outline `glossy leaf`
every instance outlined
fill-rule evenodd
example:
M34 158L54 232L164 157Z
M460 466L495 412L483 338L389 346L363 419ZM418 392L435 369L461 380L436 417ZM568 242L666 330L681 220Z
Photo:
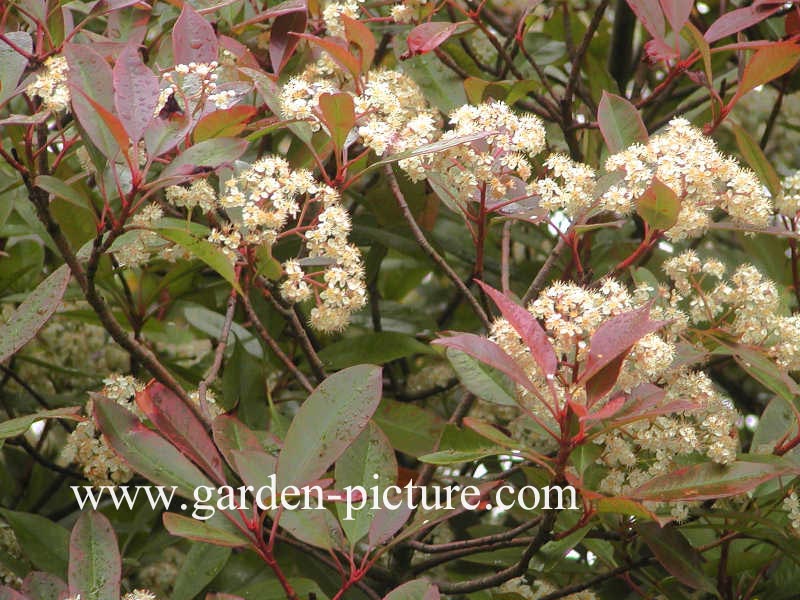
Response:
M529 350L541 372L544 376L554 374L558 366L558 360L548 335L535 317L526 309L508 298L500 292L478 280L478 283L487 295L489 295L501 311L502 315L512 326Z
M230 557L232 552L230 548L200 543L191 546L176 578L170 600L191 600L197 597L201 592L221 571Z
M173 392L157 381L151 381L144 390L136 394L135 403L161 434L218 483L223 484L225 480L222 457L206 431L206 427L189 407Z
M258 451L262 451L263 449L255 433L234 417L226 415L221 415L215 419L212 428L214 442L231 467L236 469L234 451L251 450Z
M756 1L749 6L729 11L718 18L706 31L704 35L707 42L711 43L744 30L760 22L781 10L784 4L783 2L760 2Z
M368 424L380 401L382 389L381 368L373 365L359 365L335 373L322 382L303 403L294 418L286 435L283 448L279 456L277 468L277 481L281 489L290 484L302 486L319 478L359 435Z
M349 93L341 92L336 94L328 93L321 94L318 99L322 122L326 127L337 152L341 152L350 132L355 125L355 110L353 98Z
M736 95L738 97L759 86L767 83L783 75L792 69L800 60L800 47L793 43L775 43L758 50L748 62L745 67L737 88Z
M628 4L638 19L654 39L663 40L666 32L663 13L660 0L627 0Z
M780 180L775 170L756 141L751 136L751 135L740 126L732 123L731 127L734 133L739 150L742 156L750 167L758 176L761 182L767 187L774 198L778 197L782 192Z
M46 518L39 515L0 508L0 513L14 531L15 535L24 555L37 569L51 573L66 580L67 573L69 550L69 532L58 524Z
M673 31L679 32L687 22L694 6L694 0L659 0L660 5L663 12Z
M338 521L331 511L326 508L320 509L315 508L310 510L287 510L282 513L279 523L281 527L302 542L324 550L345 550L346 546L342 529Z
M681 208L681 202L677 195L672 189L657 178L653 177L651 184L640 197L636 199L636 206L637 212L650 227L657 230L668 230L676 224Z
M355 77L359 76L361 68L361 61L350 52L347 43L343 40L336 38L321 38L313 35L302 33L294 34L299 38L304 39L326 51L335 62L345 70L350 72Z
M98 396L94 400L95 419L114 451L123 458L133 470L159 485L176 486L176 494L192 500L194 488L212 485L203 473L171 444L154 432L148 429L129 411L110 399Z
M174 185L186 180L193 174L209 171L226 165L230 165L242 155L247 148L247 141L235 138L217 138L202 141L193 145L178 155L164 170L160 176L160 180L166 185Z
M0 106L12 97L15 91L28 63L28 59L5 41L0 39ZM12 44L28 53L32 53L33 47L31 35L24 31L7 31L3 34Z
M235 270L231 262L219 247L206 240L195 237L186 231L179 229L159 229L155 232L160 236L179 245L191 255L205 263L231 284L236 290L241 291L236 277Z
M635 499L667 502L672 501L699 501L732 496L748 492L762 483L781 476L796 475L795 470L783 463L772 463L737 461L726 466L710 463L706 463L684 467L670 473L655 477L632 491L629 495Z
M81 407L67 407L63 408L47 410L7 420L0 423L0 448L4 440L21 435L28 431L33 424L40 420L54 418L60 418L74 420L82 420L85 418L81 416Z
M236 530L225 517L219 513L207 520L200 520L169 512L165 512L162 517L164 527L172 535L192 540L221 546L234 548L246 546L248 542L241 532Z
M93 511L86 511L81 514L73 528L70 539L69 584L70 593L79 595L81 599L92 600L118 600L122 573L122 564L115 533L108 519L100 513Z
M627 99L604 91L598 107L598 123L599 127L610 153L617 153L636 143L646 143L648 139L648 132L637 109Z
M0 325L0 362L3 362L17 352L33 339L59 307L70 279L71 273L67 265L62 265L35 288L12 314L5 324Z
M438 439L444 426L444 420L436 413L410 403L405 403L385 398L378 407L374 416L374 420L388 437L393 447L402 452L414 457L430 452Z
M349 486L361 486L368 490L373 486L378 486L381 490L396 483L398 465L392 446L384 433L371 421L368 426L342 455L336 464L335 471L336 488L342 490ZM368 534L374 516L377 511L372 509L372 500L368 499L364 508L359 509L360 501L353 501L352 510L348 515L348 507L346 503L337 503L336 508L343 530L352 544L356 544Z
M175 64L187 64L191 62L202 63L210 63L218 59L218 41L212 25L187 2L183 2L181 13L175 23L172 32L172 47Z
M662 566L679 581L693 589L713 594L717 591L716 585L703 573L702 566L704 560L702 556L686 539L676 527L672 526L660 527L654 523L641 523L636 527L639 534L653 553L658 562Z
M438 465L447 465L456 464L478 460L485 457L508 453L505 448L488 442L486 438L470 429L463 429L449 424L443 429L438 451L418 457L420 461Z
M269 54L273 70L276 75L281 72L295 51L300 39L295 33L305 33L308 18L307 11L303 9L279 15L275 20L270 31Z
M376 41L369 27L360 21L349 17L345 13L341 16L344 27L347 40L352 44L358 46L360 52L361 68L363 73L368 72L374 59L376 50Z
M199 120L193 131L192 136L195 143L215 138L236 136L246 128L248 122L257 112L255 107L247 105L238 105L230 108L211 112Z
M252 486L256 489L265 485L271 475L275 474L276 470L276 458L266 453L260 446L258 449L230 450L232 461L232 467L246 485Z
M453 348L448 348L446 352L449 361L463 385L480 399L502 406L516 406L514 386L504 374L461 351Z
M429 52L435 49L448 40L457 29L459 24L447 21L431 21L417 25L412 29L407 38L408 51L403 57L405 58Z
M159 92L159 78L142 62L136 44L128 44L118 57L113 70L114 98L114 103L121 122L131 140L136 143L141 139L147 126L153 118L154 110L158 102Z

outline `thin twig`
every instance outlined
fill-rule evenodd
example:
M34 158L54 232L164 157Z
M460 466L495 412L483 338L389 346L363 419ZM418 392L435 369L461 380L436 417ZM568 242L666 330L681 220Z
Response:
M487 331L490 327L489 319L477 300L471 293L458 275L435 249L431 245L427 240L423 232L413 216L393 171L391 165L385 165L384 170L391 190L416 241L425 252L444 272L464 296Z
M544 287L550 272L555 264L559 259L568 246L565 236L559 236L557 243L547 258L522 298L523 307L533 300Z
M206 395L208 387L216 378L222 365L224 353L226 349L235 312L237 300L237 294L236 290L232 290L229 297L225 317L218 340L213 362L205 376L198 385L198 400L201 410L206 416L210 417L206 400Z

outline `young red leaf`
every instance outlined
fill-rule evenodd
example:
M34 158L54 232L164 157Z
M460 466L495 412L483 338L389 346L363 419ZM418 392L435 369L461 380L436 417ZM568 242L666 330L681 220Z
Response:
M360 50L361 68L362 72L366 73L372 65L376 50L376 42L371 30L365 24L360 21L350 18L346 15L341 16L344 26L347 41L357 46Z
M202 63L210 63L218 59L218 41L213 27L204 17L193 8L189 2L184 2L180 15L176 21L172 33L172 41L173 57L175 64L187 64L191 62Z
M23 74L28 63L28 59L5 41L0 39L0 106L14 95L20 78ZM33 44L31 35L24 31L6 31L4 35L14 46L28 53L32 52Z
M512 326L520 336L523 342L530 350L538 366L544 375L554 375L558 366L558 359L547 334L538 321L528 310L512 301L500 292L478 280L479 285L492 299L501 311L502 315Z
M694 5L694 0L659 0L660 5L662 10L674 32L680 32L685 24L688 20Z
M215 419L212 427L213 437L215 444L227 461L231 468L236 469L234 451L263 451L263 448L256 434L240 421L234 417L226 415L221 415Z
M328 131L335 148L339 153L343 149L349 133L355 125L355 110L353 98L349 93L339 92L341 93L324 93L319 96L319 107L321 114L321 119Z
M129 44L119 55L113 70L114 96L115 107L123 126L131 139L135 144L141 139L147 126L153 117L153 112L158 102L159 90L159 79L141 60L136 44Z
M293 54L300 41L299 37L293 34L305 32L308 18L306 10L285 13L278 16L275 20L270 31L269 52L273 73L278 76Z
M664 21L664 16L659 0L627 0L628 5L641 23L654 39L664 42L664 38L666 31Z
M153 380L143 391L136 394L136 404L165 438L171 442L218 483L225 483L222 458L208 434L204 425L186 404L172 391L159 382Z
M424 54L433 50L445 42L458 28L459 24L445 21L432 21L418 25L408 34L407 41L408 50L400 58L406 59L416 55Z
M630 493L630 497L641 500L667 502L674 501L696 501L709 500L743 494L763 483L781 476L797 474L797 468L782 462L755 462L738 461L725 466L712 463L705 463L684 467L670 473L653 478Z
M800 59L800 46L792 42L785 43L775 43L757 51L746 65L738 86L736 93L737 98L757 87L767 83L783 75L792 69Z
M187 458L171 444L163 438L143 425L131 412L110 399L100 396L94 396L94 415L99 428L106 437L114 451L135 471L158 485L176 486L176 494L192 500L195 488L202 486L213 487L207 477Z
M70 593L87 600L118 600L122 573L122 565L116 535L108 519L99 512L87 511L81 513L73 528L70 538L70 543L68 577Z
M382 368L372 365L358 365L335 373L322 382L303 403L293 419L284 440L284 445L279 456L277 468L277 481L281 489L288 485L304 485L317 479L330 467L367 426L380 401L382 390Z
M593 390L592 398L598 399L612 388L624 359L634 344L646 335L658 330L665 325L666 321L652 321L649 316L651 306L645 306L620 314L602 323L591 337L589 345L589 354L579 380L587 384L587 390ZM595 377L599 377L596 381L591 381Z
M296 37L308 40L309 42L318 46L327 52L330 56L339 66L348 71L355 77L359 76L361 69L361 63L359 59L353 55L345 41L337 38L320 38L313 35L302 33L293 33Z
M521 367L496 343L484 337L469 333L461 333L437 339L430 343L457 349L506 374L515 382L536 393L534 387Z
M85 94L83 90L72 88L73 100L76 95L82 95L101 120L100 124L94 117L91 122L93 127L87 130L92 141L109 161L114 160L121 152L127 159L131 141L121 122L115 115L89 96Z
M703 557L674 526L659 527L656 523L639 523L636 530L653 553L661 566L662 566L679 581L688 587L715 595L717 590L716 586L705 574L702 569Z
M617 153L638 142L646 143L648 139L648 132L637 109L626 99L604 91L598 106L598 125L608 148L611 153Z
M654 176L650 185L636 201L637 212L651 228L659 230L667 230L674 226L677 221L681 208L681 201L672 189Z
M192 136L195 143L209 139L223 137L234 137L244 130L248 122L257 111L254 106L244 105L239 105L229 108L212 112L201 118L195 127Z
M706 30L704 37L708 43L712 43L720 39L744 30L771 16L781 10L785 2L780 1L770 2L757 1L748 6L733 10L722 15Z

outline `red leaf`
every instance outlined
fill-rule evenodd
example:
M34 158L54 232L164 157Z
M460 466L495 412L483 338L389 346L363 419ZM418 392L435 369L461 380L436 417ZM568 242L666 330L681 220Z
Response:
M407 38L408 51L401 56L402 59L406 59L416 55L424 54L433 50L446 41L455 31L460 23L455 23L443 21L433 21L418 25L410 32Z
M30 600L29 598L21 594L15 590L11 588L4 586L0 586L0 600Z
M147 126L153 117L153 112L158 102L159 90L159 79L141 60L136 44L129 44L120 54L113 69L114 97L115 107L123 126L134 144L140 140Z
M628 4L631 9L648 32L655 39L664 42L665 30L664 17L659 0L627 0Z
M130 145L130 140L126 131L119 119L99 103L87 95L80 89L73 88L73 91L77 91L89 104L100 117L106 129L97 128L97 120L92 120L93 125L91 130L87 130L91 139L109 161L113 160L120 151L128 160L128 152ZM117 147L115 147L104 132L110 132ZM136 164L132 164L134 169ZM130 160L127 161L131 164Z
M291 33L304 33L307 23L307 12L303 10L281 14L275 20L270 31L269 54L273 72L276 76L280 73L293 54L301 39Z
M624 359L634 344L646 335L659 329L665 325L667 321L652 321L649 316L650 306L645 306L640 308L618 315L602 323L591 337L589 348L589 353L584 370L580 377L580 381L585 382L588 389L593 388L595 392L594 399L598 398L612 387ZM590 380L599 375L599 380L594 382ZM604 371L607 366L611 371ZM613 377L609 387L608 381Z
M637 527L639 534L653 553L661 566L662 566L679 581L690 588L707 592L712 595L716 595L717 588L704 573L702 567L704 560L700 554L674 526L659 527L656 523L640 523Z
M159 382L153 381L141 392L136 395L136 404L153 424L159 432L219 483L225 482L222 458L207 432L204 425L178 396Z
M759 86L767 83L783 75L792 69L800 59L800 45L790 42L772 44L756 52L744 68L736 93L736 98Z
M537 364L544 375L551 375L555 373L558 365L558 361L555 352L545 331L534 316L523 307L515 303L498 291L478 280L479 285L492 299L501 311L502 315L514 328L522 339L524 344L529 348Z
M226 415L221 415L215 419L212 428L214 442L224 456L231 468L235 468L234 451L250 450L255 451L263 451L263 448L258 438L253 431L248 428L240 421L234 417Z
M782 9L784 2L756 2L749 6L733 10L723 15L719 18L706 30L704 37L708 43L712 43L720 39L739 32L752 26L771 16Z
M360 73L360 61L350 51L345 41L337 38L320 38L313 35L302 33L293 33L293 35L299 38L305 39L326 51L336 63L346 70L350 72L354 77L358 77Z
M355 110L353 98L350 94L343 92L338 93L324 93L319 96L319 107L321 114L321 119L328 131L335 148L340 152L343 148L348 135L355 125Z
M580 418L581 422L603 421L613 416L620 411L626 402L627 398L623 393L611 399L598 410L582 416Z
M249 25L273 18L297 12L307 12L307 4L306 0L287 0L278 5L268 9L252 18L234 26L234 31L240 31Z
M201 118L195 127L192 136L195 143L212 138L223 137L234 137L243 131L247 123L256 112L255 107L247 105L240 105L229 108L212 112Z
M513 359L494 342L484 337L469 333L461 333L447 337L437 339L430 343L460 350L482 362L499 370L507 375L519 384L536 393L535 389L525 373Z
M349 43L359 46L362 72L366 74L373 62L376 50L376 42L374 36L371 31L365 24L360 21L349 18L347 15L342 15L346 37Z
M674 32L679 32L688 20L694 5L694 0L659 0L660 5L662 10Z
M202 15L192 8L189 2L184 2L181 13L175 23L172 34L172 42L173 56L175 64L187 64L191 62L202 63L209 63L218 59L218 41L213 27Z

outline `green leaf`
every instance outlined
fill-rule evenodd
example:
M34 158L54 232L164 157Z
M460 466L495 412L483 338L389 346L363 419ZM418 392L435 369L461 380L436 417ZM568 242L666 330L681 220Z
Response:
M343 533L338 521L331 511L326 508L320 509L311 509L287 510L282 513L279 523L281 527L303 542L324 550L344 550L345 546Z
M37 569L50 572L66 580L69 551L69 532L58 524L42 516L0 508L0 512L14 531L18 542L24 554Z
M479 398L497 405L506 406L517 406L514 388L508 377L499 371L454 348L448 348L446 352L447 357L465 387Z
M713 353L733 356L738 364L752 377L767 388L791 404L795 403L796 399L800 394L800 388L787 372L782 370L771 360L761 352L740 344L717 338L721 345Z
M13 95L28 63L27 58L20 54L11 46L3 40L0 40L0 106ZM9 41L29 54L33 52L33 45L31 35L24 31L6 31L4 35Z
M505 448L492 444L488 444L485 437L469 429L461 429L454 425L446 424L442 433L438 451L418 457L420 461L438 465L448 465L474 461L485 457L509 453Z
M28 431L33 424L40 420L50 418L64 418L72 420L84 420L80 415L81 407L66 407L62 408L42 411L8 420L0 423L0 448L4 440L21 435Z
M81 599L92 600L118 600L122 571L121 559L114 530L106 517L94 511L82 512L73 528L70 540L69 583L70 593L79 594Z
M638 142L646 143L648 139L648 132L637 109L627 99L604 91L598 107L598 124L610 153L617 153Z
M673 190L656 177L654 177L649 187L636 201L637 212L651 228L659 230L667 230L674 226L677 221L681 206L681 202Z
M87 208L87 199L79 192L71 187L65 182L58 178L44 175L41 175L36 178L35 183L36 186L59 198L61 198L82 209Z
M0 326L0 362L3 362L18 351L34 337L56 311L60 305L70 279L71 274L68 266L62 265L41 283L37 287L14 312L5 324Z
M439 438L445 422L439 415L429 410L408 403L404 403L389 399L383 399L375 413L374 420L386 434L394 448L413 457L418 457L431 451L435 443Z
M167 240L176 243L193 256L205 263L230 283L237 292L241 293L241 289L237 280L234 267L232 263L219 247L206 240L194 237L191 233L180 229L155 229L157 234Z
M329 368L339 369L365 363L378 364L383 364L397 359L411 356L415 354L435 354L434 350L429 346L406 334L387 331L370 333L345 338L326 347L318 353L321 359Z
M437 586L425 579L417 579L406 583L393 590L385 596L384 600L438 600L440 596Z
M355 110L353 98L349 93L340 92L338 93L324 93L319 96L319 106L323 122L329 133L337 152L341 152L349 134L355 125Z
M317 480L359 435L368 424L380 401L382 390L381 368L373 365L359 365L341 371L330 376L317 387L301 406L294 418L285 437L283 448L279 456L277 468L277 482L280 489L292 484L301 486Z
M692 501L708 500L737 495L751 490L762 483L785 475L796 474L797 469L782 461L768 463L760 462L737 461L726 466L710 463L704 463L681 468L670 473L656 477L632 491L629 495L634 499L666 502L679 500Z
M172 535L197 541L233 548L246 546L248 542L241 532L236 529L225 516L218 512L208 520L201 520L180 515L175 513L165 512L162 517L165 529ZM207 504L214 504L213 499Z
M367 490L374 486L383 489L396 483L398 468L394 451L385 434L371 421L368 426L338 460L335 469L336 488L342 490L348 486L360 486ZM348 503L337 503L336 507L341 525L350 542L354 545L368 534L374 515L372 498L368 498L365 507L358 509L362 502L354 500L351 504L352 510L348 513Z
M716 585L702 572L702 564L704 560L698 551L693 547L689 543L676 527L670 526L660 527L654 523L640 523L637 527L638 532L655 556L661 566L682 583L693 589L703 591L713 595L717 590Z
M174 185L190 178L194 173L216 169L221 166L231 164L241 156L247 148L248 144L246 140L235 138L216 138L202 141L193 145L181 153L164 169L159 178L159 185Z
M226 564L232 552L229 547L222 547L209 544L200 543L192 545L176 578L173 591L170 600L191 600L199 595L202 590L216 577Z
M769 190L773 198L777 198L782 192L780 180L775 170L772 165L766 157L758 144L743 127L731 122L731 127L734 133L739 150L746 162L758 176L760 180Z

